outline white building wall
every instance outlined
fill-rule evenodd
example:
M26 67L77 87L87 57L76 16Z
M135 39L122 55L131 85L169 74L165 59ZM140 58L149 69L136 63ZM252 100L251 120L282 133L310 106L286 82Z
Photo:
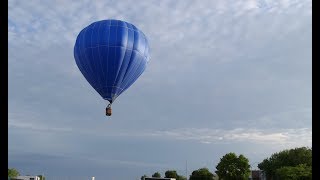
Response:
M40 177L36 176L17 176L16 179L18 179L21 180L19 179L24 180L40 180Z

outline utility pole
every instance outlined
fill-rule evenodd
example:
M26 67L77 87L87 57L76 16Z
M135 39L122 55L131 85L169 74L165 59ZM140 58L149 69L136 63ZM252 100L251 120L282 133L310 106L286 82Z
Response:
M187 167L187 159L186 161L186 179L188 180L188 176Z

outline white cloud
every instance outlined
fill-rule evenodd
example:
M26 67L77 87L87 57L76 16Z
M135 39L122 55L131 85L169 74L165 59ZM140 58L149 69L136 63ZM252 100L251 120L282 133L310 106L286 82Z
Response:
M82 76L75 65L72 52L75 39L80 30L94 20L120 17L135 24L143 30L150 40L152 59L146 71L147 75L143 75L139 81L140 86L133 90L149 94L152 103L160 103L165 99L170 99L177 104L175 109L182 111L178 103L186 104L185 100L197 93L197 98L193 99L190 105L199 104L205 107L216 108L213 103L219 103L219 107L229 107L248 94L255 98L282 96L283 89L293 89L292 94L297 103L307 106L303 100L307 95L310 76L306 73L312 61L309 57L311 45L310 14L311 1L257 1L251 0L234 3L222 0L210 1L160 1L142 1L138 3L134 1L99 1L95 3L88 1L75 2L61 1L37 1L27 2L11 0L9 4L9 94L9 101L14 101L18 104L23 104L27 96L35 96L39 104L52 108L51 102L62 103L68 106L70 102L77 104L82 104L78 97L90 99L91 97L81 93L80 88L89 88ZM280 118L268 115L260 118L252 117L252 121L267 122L271 124L278 123ZM272 7L272 11L261 8L252 8L262 4ZM62 100L67 96L73 99L68 102ZM77 81L82 84L73 88ZM243 69L239 70L231 66L236 66ZM295 87L304 87L300 91ZM171 119L167 117L158 117L162 119ZM68 113L61 108L61 113ZM46 97L42 101L39 96ZM282 115L288 118L292 115ZM185 118L179 116L175 119ZM223 69L221 64L226 64ZM281 99L282 103L287 99ZM264 107L269 106L268 102ZM8 109L12 112L13 108Z
M33 130L37 131L52 132L71 132L72 130L72 128L58 127L49 127L45 125L31 124L33 123L23 122L16 122L13 120L9 120L8 126L10 127L8 128L18 128L27 129L33 131Z
M24 112L20 114L17 114L9 113L8 120L8 127L10 131L12 128L16 128L26 130L31 132L32 131L41 131L46 133L49 132L71 132L72 130L72 128L68 127L57 127L49 126L48 124L41 122L41 120L38 115L35 114L31 112ZM25 117L21 117L21 115L23 116L27 116Z
M141 161L129 161L119 160L109 159L93 158L87 157L82 159L93 161L92 162L100 164L105 166L106 165L119 165L117 164L124 165L132 166L145 167L161 167L163 168L168 167L168 164L154 163L145 162ZM82 158L80 157L79 157L80 159Z
M238 142L242 142L260 144L269 144L290 146L294 145L303 146L311 146L311 141L312 131L310 128L292 129L262 129L240 128L228 130L220 129L202 129L186 128L184 129L177 129L151 132L144 135L144 136L149 137L158 137L171 139L182 140L187 140L196 141L207 144L214 143L221 144Z
M105 137L125 137L145 139L165 139L169 141L174 140L183 141L198 142L206 144L227 144L239 142L243 143L264 144L277 145L281 145L289 147L294 146L311 146L312 140L312 132L311 128L287 129L278 129L274 128L272 129L242 128L228 129L230 130L222 129L196 128L178 128L180 129L158 130L144 130L143 132L131 131L128 132L124 131L113 131L100 133L96 130L94 131L86 129L82 129L74 130L78 132L76 133Z

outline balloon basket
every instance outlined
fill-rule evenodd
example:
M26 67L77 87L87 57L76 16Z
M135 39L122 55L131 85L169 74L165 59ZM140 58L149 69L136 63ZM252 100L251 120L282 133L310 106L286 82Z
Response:
M112 114L111 104L110 106L109 104L106 108L106 116L111 116Z

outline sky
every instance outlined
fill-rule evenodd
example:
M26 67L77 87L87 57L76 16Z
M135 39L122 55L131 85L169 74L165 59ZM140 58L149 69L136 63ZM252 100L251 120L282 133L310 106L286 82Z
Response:
M93 175L96 179L139 180L144 173L149 176L158 171L163 177L166 170L175 170L181 175L188 176L195 170L206 166L212 173L224 154L231 152L247 157L253 169L264 159L279 151L302 146L312 147L312 86L311 82L312 52L312 0L203 0L199 1L187 0L138 0L82 0L78 1L62 0L43 1L39 0L26 1L8 0L8 166L19 170L21 175L45 175L48 180L89 180ZM145 71L131 87L117 98L112 107L113 113L111 117L105 117L105 108L107 104L85 79L76 65L73 55L73 49L77 35L83 28L96 21L105 19L117 19L132 23L144 33L148 39L150 48L150 60Z

